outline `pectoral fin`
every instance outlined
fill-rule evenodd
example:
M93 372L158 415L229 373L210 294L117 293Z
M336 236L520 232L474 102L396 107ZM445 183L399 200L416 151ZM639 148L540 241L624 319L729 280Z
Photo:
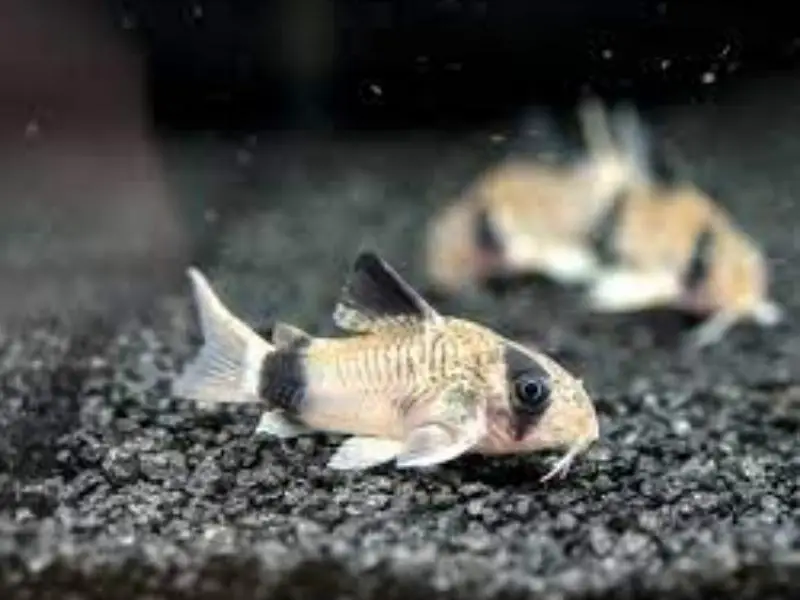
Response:
M405 439L402 450L396 458L396 463L399 468L417 468L434 466L454 459L472 449L486 433L485 403L478 388L471 386L465 382L459 382L448 388L430 405L417 409L428 411L426 418L421 419L416 426L411 429ZM409 415L410 420L417 421L418 415Z

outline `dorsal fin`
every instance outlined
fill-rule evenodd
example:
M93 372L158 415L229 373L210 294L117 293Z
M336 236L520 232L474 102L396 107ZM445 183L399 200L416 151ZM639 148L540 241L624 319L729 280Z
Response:
M299 328L284 322L278 321L273 325L272 338L273 344L278 348L284 348L293 346L300 342L301 344L311 340L311 335Z
M350 275L342 289L339 300L334 311L333 317L337 327L356 332L365 332L388 322L408 320L415 321L435 321L441 318L430 304L424 299L387 263L373 251L362 250L355 259Z
M685 289L690 290L694 290L704 282L708 277L711 266L713 242L715 237L711 227L707 225L696 237L688 265L683 276L683 284Z

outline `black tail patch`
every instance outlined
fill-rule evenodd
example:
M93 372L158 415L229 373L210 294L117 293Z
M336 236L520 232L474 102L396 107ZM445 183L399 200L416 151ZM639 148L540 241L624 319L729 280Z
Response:
M308 385L305 351L310 343L310 338L296 338L289 344L267 355L264 359L259 387L260 397L272 407L281 409L290 415L298 414L302 408L302 404Z

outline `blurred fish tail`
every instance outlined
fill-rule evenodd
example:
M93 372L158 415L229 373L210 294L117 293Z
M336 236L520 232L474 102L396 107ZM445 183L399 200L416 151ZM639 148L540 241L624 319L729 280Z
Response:
M230 312L214 292L200 271L193 267L188 270L196 303L204 341L199 353L186 366L183 372L173 383L173 395L207 404L259 402L259 388L264 358L275 348Z

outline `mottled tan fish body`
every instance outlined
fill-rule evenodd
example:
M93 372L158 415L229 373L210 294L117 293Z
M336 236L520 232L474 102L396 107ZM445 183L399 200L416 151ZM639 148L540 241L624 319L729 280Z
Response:
M324 339L314 339L305 353L309 384L304 420L316 429L382 437L403 438L407 414L414 409L415 402L424 402L428 396L447 385L463 364L473 364L476 380L484 380L493 368L503 368L500 341L492 339L487 331L457 319L443 318L442 323L434 327L421 324L386 326L372 333L356 337Z
M587 281L596 269L596 261L587 238L618 193L632 183L648 181L649 176L638 154L640 143L621 146L614 141L602 104L595 98L580 105L579 114L587 152L585 159L569 166L551 166L533 160L511 159L481 175L462 196L452 202L433 218L429 231L427 253L428 274L434 284L446 291L455 291L493 274L542 273L567 284ZM495 239L497 248L488 248L475 237L478 226L486 228ZM639 134L630 133L635 124L630 120L625 123L628 141Z
M698 238L702 231L720 218L716 207L707 196L688 186L662 189L656 186L640 186L630 190L624 200L619 226L614 239L614 250L618 253L620 261L633 267L647 270L662 269L681 271L689 264Z
M624 174L604 165L597 167L593 165L574 170L549 168L521 162L511 162L486 175L473 193L484 202L493 224L507 247L507 256L512 268L524 269L542 259L547 266L546 254L551 247L579 247L624 181Z
M432 396L452 383L453 375L469 365L476 384L486 389L491 426L478 447L479 452L494 454L507 454L564 444L582 432L591 431L597 424L593 412L584 410L585 391L580 383L555 362L540 353L520 347L520 351L533 355L559 390L570 391L563 407L539 419L539 433L520 440L514 439L516 422L508 401L511 390L493 396L488 390L506 388L506 368L504 348L509 342L484 328L464 320L445 318L438 332L402 327L389 327L378 335L340 339L316 339L308 348L305 358L310 382L303 422L317 430L402 439L409 428L415 426L414 412L422 407L418 415L425 416L425 404Z
M701 346L717 342L734 322L749 317L764 325L772 325L778 322L782 311L768 297L768 275L765 257L753 239L737 226L730 215L698 188L686 182L681 184L633 186L622 200L617 223L610 240L614 257L613 263L599 274L590 291L590 303L595 309L607 312L644 309L661 306L684 309L710 318L694 333L694 342Z
M173 385L174 394L204 402L262 402L267 408L257 431L283 438L321 431L351 435L328 462L335 469L361 469L392 460L400 467L423 467L436 465L466 453L507 454L562 448L568 451L547 476L566 470L572 459L599 437L596 413L583 384L550 358L533 349L524 347L474 322L440 315L383 261L372 253L361 253L334 313L336 324L353 335L320 339L286 324L276 323L271 343L256 335L227 311L197 270L190 271L206 340L201 351Z

